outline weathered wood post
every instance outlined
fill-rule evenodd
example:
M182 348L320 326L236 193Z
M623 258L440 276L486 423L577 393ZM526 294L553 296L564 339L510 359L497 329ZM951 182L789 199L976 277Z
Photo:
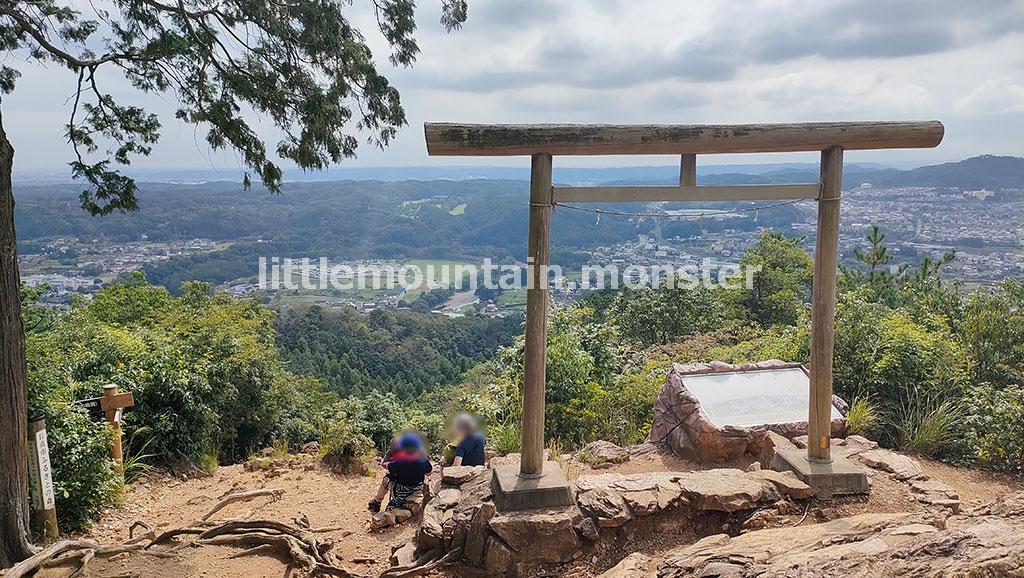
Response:
M111 425L113 432L111 451L111 456L115 463L115 471L119 476L124 474L123 463L121 421L123 408L133 405L128 400L132 394L119 394L118 387L115 383L103 386L103 396L101 404L106 419Z
M822 188L818 204L818 212L814 272L812 291L812 319L810 365L810 396L808 426L807 456L809 461L827 463L832 461L830 448L833 383L833 359L835 320L837 263L840 203L843 165L843 149L837 145L824 150L821 155L820 174Z
M528 251L527 306L525 334L521 461L520 476L539 476L543 473L544 424L546 377L547 310L548 304L547 271L549 263L549 234L552 205L552 155L544 153L532 154Z
M680 187L692 187L696 186L696 154L689 153L681 155L680 172L680 176L679 181Z
M42 536L46 540L51 540L59 537L59 532L55 506L55 499L49 455L48 440L45 419L32 419L28 425L29 482L32 509L31 524Z

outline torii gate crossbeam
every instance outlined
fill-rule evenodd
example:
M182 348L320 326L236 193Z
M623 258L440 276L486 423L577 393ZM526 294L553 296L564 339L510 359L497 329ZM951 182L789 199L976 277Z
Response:
M847 122L733 125L651 125L475 124L425 123L427 153L437 156L531 156L527 313L525 334L522 453L518 479L532 491L547 471L543 458L548 289L545 283L536 283L548 266L551 209L560 202L634 202L736 200L816 199L818 203L812 306L807 462L814 464L830 464L830 418L833 382L833 357L839 217L844 150L858 150L935 147L941 142L945 129L939 121L908 122ZM553 155L643 155L647 154L680 154L680 186L656 187L552 187ZM771 185L697 186L696 181L696 154L786 152L818 150L821 154L819 183ZM531 504L510 503L508 509L553 505L534 498Z

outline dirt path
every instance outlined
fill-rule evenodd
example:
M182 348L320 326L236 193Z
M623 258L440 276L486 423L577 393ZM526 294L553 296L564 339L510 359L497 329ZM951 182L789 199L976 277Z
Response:
M915 455L914 459L918 461L924 474L942 481L956 489L965 508L988 503L999 497L1009 493L1024 491L1024 478L998 474L982 470L958 467Z
M106 544L118 543L128 539L128 529L135 520L143 520L161 529L185 526L201 517L226 493L267 488L284 489L281 499L259 498L248 502L231 504L216 514L213 519L244 518L289 521L304 513L313 528L338 527L335 531L321 534L319 538L335 541L333 550L349 569L373 576L390 567L391 545L406 542L414 532L413 525L404 525L380 533L368 531L366 503L376 490L382 473L375 469L368 475L338 476L321 467L310 456L292 456L266 468L249 471L240 465L219 468L211 477L182 481L167 477L154 478L131 486L121 507L109 511L82 537ZM256 556L230 560L225 559L231 548L198 548L187 559L171 562L146 558L142 569L133 565L132 570L143 577L153 576L210 577L224 578L237 576L282 578L286 565L270 557ZM120 572L115 559L106 569L100 561L90 564L90 576L112 576ZM45 577L67 576L68 572L46 573Z
M184 526L200 518L227 493L269 488L285 490L280 499L260 498L248 502L232 504L215 515L214 519L242 518L290 521L304 514L313 528L338 528L319 537L334 542L333 550L349 569L373 577L388 568L392 547L410 539L416 527L409 523L381 533L371 533L367 527L369 517L365 504L376 488L382 472L375 470L368 475L335 476L309 456L293 456L279 460L263 460L260 467L229 466L218 469L211 477L185 480L161 476L130 486L121 506L107 511L82 538L109 545L127 540L129 526L138 519L164 530ZM180 558L164 559L134 554L92 561L85 578L131 577L136 578L280 578L286 574L286 564L270 556L229 557L238 550L221 547L206 547L186 550ZM813 523L869 512L914 512L925 508L910 495L907 485L884 474L871 475L872 491L869 496L843 498L827 502L812 501L803 508L777 515L769 523L776 527ZM1024 490L1023 480L917 458L926 474L955 487L967 508L1010 492ZM591 559L577 561L563 568L560 575L575 578L592 577L632 552L657 556L693 539L687 527L639 537L594 553ZM636 473L701 469L694 464L663 452L651 451L632 456L628 462L604 468L594 468L570 459L563 464L570 478L577 478L612 473ZM67 578L74 568L50 568L38 574L41 578Z

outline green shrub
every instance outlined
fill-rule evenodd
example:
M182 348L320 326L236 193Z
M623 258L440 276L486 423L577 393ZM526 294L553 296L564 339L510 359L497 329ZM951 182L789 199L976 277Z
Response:
M369 438L358 432L354 425L345 419L339 418L326 425L321 432L319 440L323 460L326 465L339 473L365 473L367 469L366 465L369 457L373 453L374 445Z
M911 397L905 400L904 404L892 411L890 418L892 429L893 443L901 449L914 451L926 455L934 455L954 444L965 413L958 399L949 399L938 401L922 397Z
M866 396L857 396L851 404L846 417L846 428L849 433L864 436L869 436L876 428L880 421L880 417L879 411L875 404Z
M974 362L972 366L972 382L979 384L985 383L998 386L1024 383L1024 285L1016 281L1006 281L995 290L978 290L967 301L963 317L958 326L962 341L971 352Z
M387 450L395 434L401 431L407 420L406 409L395 394L375 391L367 395L363 402L363 410L358 419L357 427L359 431L366 435L377 449L382 452Z
M362 405L351 400L342 400L333 392L329 391L321 381L315 378L295 375L289 372L281 371L275 374L271 388L268 394L271 415L275 416L275 424L271 430L270 437L277 442L287 442L290 448L298 449L308 442L318 441L323 428L334 420L340 418L352 421L362 410Z
M487 431L487 438L489 443L499 455L505 455L519 452L521 448L521 430L519 424L514 423L491 425Z
M966 415L963 426L964 433L958 446L961 458L966 462L975 461L994 469L1016 474L1024 473L1024 388L1017 386L1009 386L1000 389L989 385L982 385L970 389L965 399Z
M621 376L608 388L597 421L597 428L593 439L580 440L584 444L597 439L603 439L623 446L644 442L649 434L653 417L653 408L655 400L663 385L667 371L666 367L659 363L648 363L644 367Z
M69 382L75 386L67 391L68 399L99 396L103 385L111 382L135 394L136 405L125 414L125 430L128 435L137 428L148 428L154 441L146 450L168 465L197 464L210 454L227 463L238 461L267 443L276 420L266 399L279 363L273 341L272 312L254 301L209 294L209 288L201 284L186 284L181 297L171 298L164 290L133 277L130 284L107 287L88 302L77 302L70 312L59 317L47 331L32 335L27 352L32 387L51 388Z
M837 310L834 389L842 398L852 399L858 395L867 395L882 410L889 412L898 411L911 398L943 399L960 397L968 377L970 362L968 354L940 317L889 309L883 305L866 301L856 293L841 296Z
M121 484L114 473L114 463L110 456L111 446L111 431L105 422L92 420L82 412L67 405L55 402L35 409L46 419L47 431L58 522L62 531L77 531L86 528L98 515L104 507L114 502L120 494Z

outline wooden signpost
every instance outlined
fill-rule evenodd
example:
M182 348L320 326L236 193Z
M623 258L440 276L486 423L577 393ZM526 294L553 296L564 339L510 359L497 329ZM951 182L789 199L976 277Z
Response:
M45 420L37 419L29 422L28 431L29 475L30 493L32 508L32 526L40 531L44 539L51 540L59 537L59 533L55 505L55 499L49 455L49 448Z
M425 123L425 134L428 154L446 156L532 156L528 250L530 270L536 283L528 287L525 338L522 455L518 477L523 487L533 492L551 467L543 462L546 343L547 283L537 271L548 264L550 212L560 203L775 200L817 200L818 216L813 289L810 365L809 442L802 464L793 465L823 479L838 473L841 464L833 465L830 444L830 410L832 391L839 211L844 150L858 150L936 147L943 139L944 127L939 121L904 122L835 122L729 125L618 125ZM679 186L564 187L551 184L553 155L639 155L670 154L680 157ZM702 154L784 152L813 151L821 153L819 183L702 186L696 183L696 156ZM502 479L498 490L512 486L512 482ZM532 507L546 505L531 497Z
M123 410L134 405L134 398L132 392L119 393L117 384L109 384L104 387L104 394L100 403L106 419L111 425L114 434L113 438L111 455L115 463L115 469L118 475L123 475L123 461L121 425Z
M118 386L114 384L108 384L103 387L103 396L75 401L74 405L85 408L91 416L104 417L111 425L114 434L112 442L111 456L115 463L115 469L118 475L123 475L123 458L121 424L124 409L134 406L134 398L132 392L119 392Z

